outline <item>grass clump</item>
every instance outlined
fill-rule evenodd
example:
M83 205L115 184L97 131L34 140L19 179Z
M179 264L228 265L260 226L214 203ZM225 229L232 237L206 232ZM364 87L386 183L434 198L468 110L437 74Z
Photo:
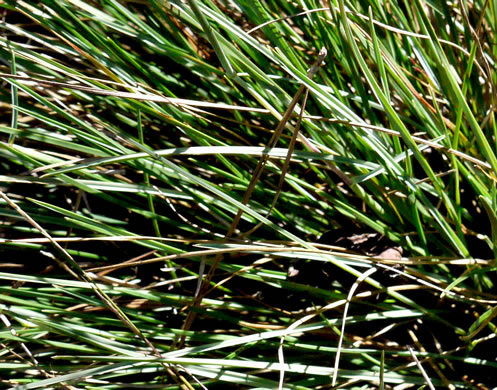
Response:
M402 1L295 1L89 1L5 1L1 3L3 35L0 39L2 115L0 153L1 174L0 315L3 324L0 375L3 385L15 388L215 388L219 387L300 389L417 387L482 388L495 386L495 265L497 237L496 79L495 74L497 4L493 1L450 2Z

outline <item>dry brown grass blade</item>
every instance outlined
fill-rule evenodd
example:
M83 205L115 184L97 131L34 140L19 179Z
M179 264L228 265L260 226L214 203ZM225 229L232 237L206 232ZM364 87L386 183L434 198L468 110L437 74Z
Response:
M306 89L303 102L302 104L297 123L293 131L292 137L289 145L287 154L281 173L280 178L276 192L270 207L265 216L267 219L271 214L280 196L286 175L295 146L298 136L303 117L303 113L305 109L309 92L310 90ZM247 232L242 235L246 237L249 236L262 226L263 222L259 222L258 224Z
M306 86L302 85L298 90L284 114L275 131L267 146L267 150L274 148L281 136L283 130L286 126L299 100L306 90ZM241 202L246 205L248 202L258 182L268 160L270 154L264 154L255 169L248 187ZM316 73L328 53L324 47L320 52L318 58L309 71L307 76L310 78ZM235 231L241 218L243 211L240 209L234 219L230 228L227 233L226 238L231 238Z
M200 287L195 295L188 314L182 329L189 330L196 316L196 312L191 308L198 308L207 292L218 265L223 260L223 255L218 255L215 258L204 281L201 282L203 275L199 274L199 279ZM268 150L274 148L277 143L293 112L295 107L307 88L305 85L301 85L295 95L284 114L267 146ZM263 171L269 157L269 154L263 154L253 173L251 180L242 200L243 205L247 205L250 198ZM327 55L327 50L323 47L320 51L318 57L307 74L308 78L312 78L319 68ZM240 208L225 236L225 240L229 240L235 232L241 218L243 212ZM181 336L181 338L174 343L173 347L182 347L185 340L185 336Z

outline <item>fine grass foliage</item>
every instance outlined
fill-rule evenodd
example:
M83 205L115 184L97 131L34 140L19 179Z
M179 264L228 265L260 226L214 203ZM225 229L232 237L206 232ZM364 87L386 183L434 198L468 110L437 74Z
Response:
M309 0L189 0L155 1L6 0L1 2L0 71L2 120L0 124L0 321L0 382L9 389L212 388L278 388L282 389L427 387L480 388L495 386L495 346L497 225L496 89L497 1Z

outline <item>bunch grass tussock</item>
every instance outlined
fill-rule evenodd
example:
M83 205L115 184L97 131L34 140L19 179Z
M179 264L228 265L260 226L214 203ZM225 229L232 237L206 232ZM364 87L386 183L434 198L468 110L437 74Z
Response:
M1 384L15 389L216 388L318 389L323 388L490 388L496 385L495 347L497 223L496 90L497 4L494 0L461 2L316 0L157 1L1 1L0 74L0 252Z

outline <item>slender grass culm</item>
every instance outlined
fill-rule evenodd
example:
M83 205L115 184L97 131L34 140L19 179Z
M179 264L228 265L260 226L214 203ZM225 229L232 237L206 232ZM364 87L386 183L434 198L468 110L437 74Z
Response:
M343 389L495 388L497 297L495 293L497 244L497 76L497 1L349 0L164 0L133 1L111 0L6 0L1 3L0 69L2 113L0 127L0 384L9 389Z

